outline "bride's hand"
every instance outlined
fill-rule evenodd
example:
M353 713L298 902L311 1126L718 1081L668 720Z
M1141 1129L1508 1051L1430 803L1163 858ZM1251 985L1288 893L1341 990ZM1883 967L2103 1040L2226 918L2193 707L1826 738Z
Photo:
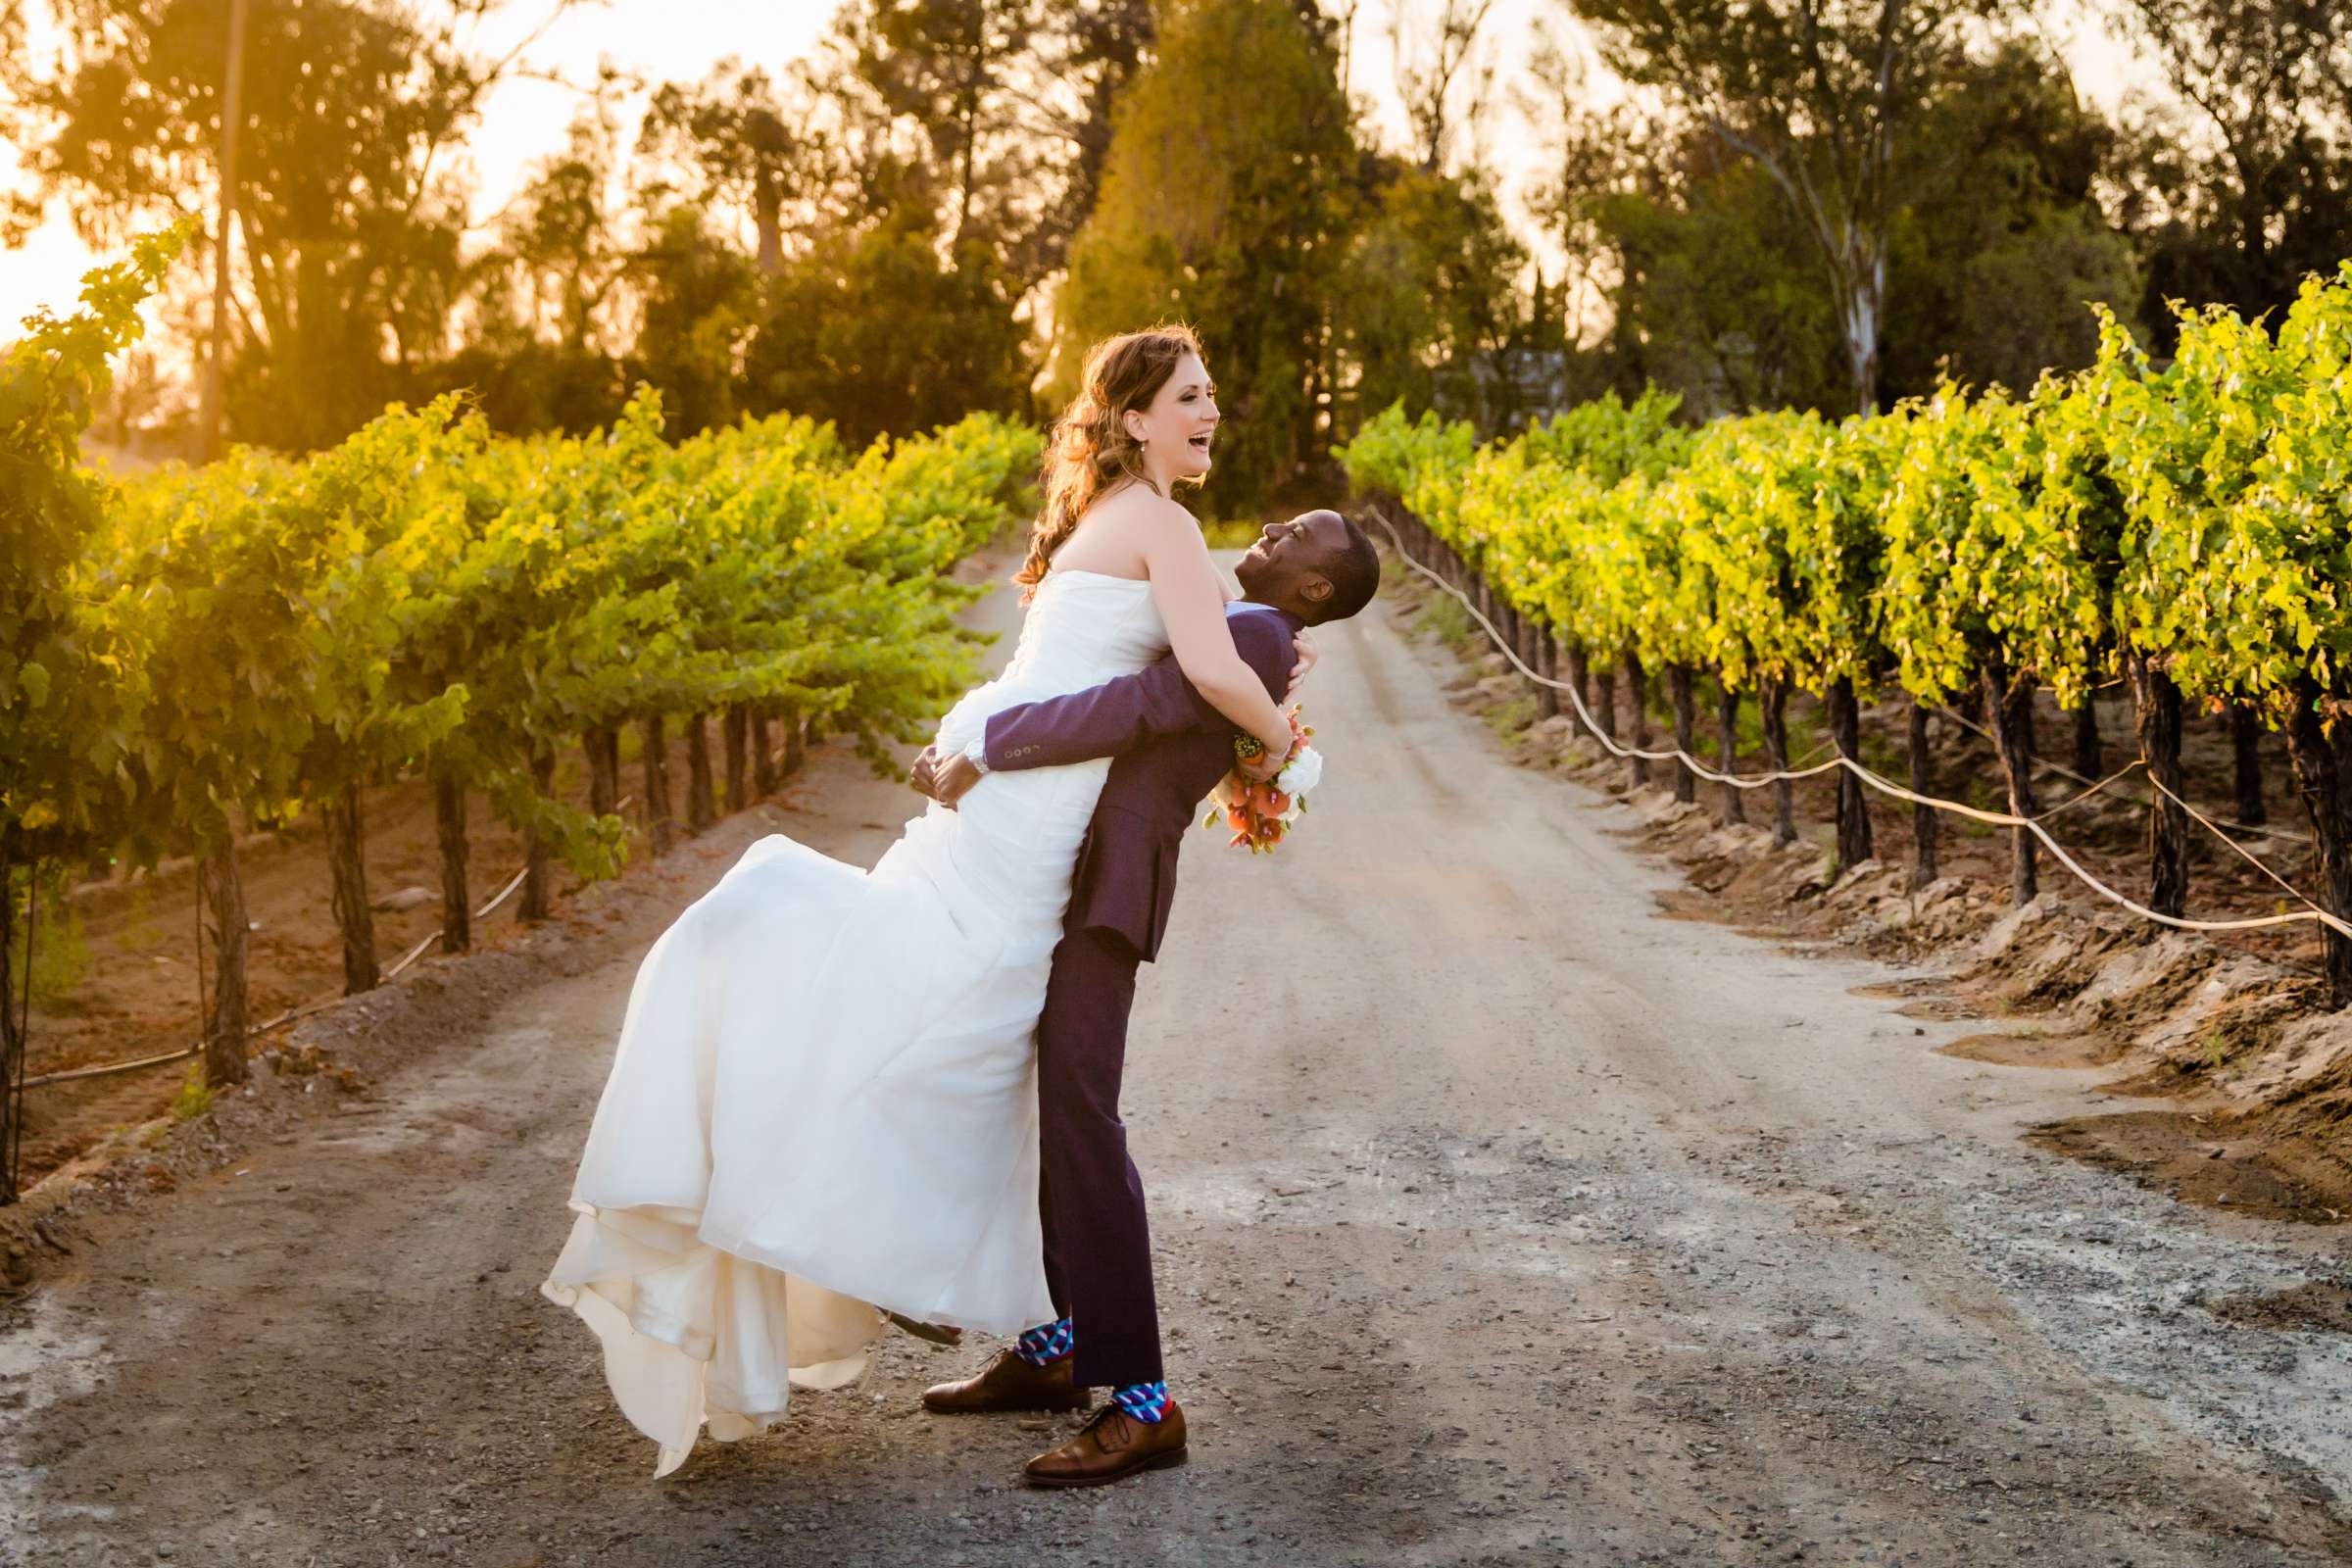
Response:
M1286 747L1283 752L1277 753L1270 749L1261 750L1255 757L1236 760L1236 770L1252 782L1264 782L1277 776L1290 758L1290 749Z
M915 760L908 780L909 787L927 798L937 799L936 782L938 760L935 746L926 746Z
M1298 689L1319 661L1319 650L1311 629L1303 628L1296 636L1294 645L1298 661L1290 673L1284 701L1289 702L1296 694Z

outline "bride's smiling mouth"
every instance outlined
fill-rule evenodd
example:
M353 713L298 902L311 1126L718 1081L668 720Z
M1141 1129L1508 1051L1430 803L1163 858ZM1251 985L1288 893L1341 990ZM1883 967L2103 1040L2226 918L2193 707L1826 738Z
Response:
M1191 438L1188 444L1195 454L1204 458L1209 456L1213 435L1212 431L1200 433Z

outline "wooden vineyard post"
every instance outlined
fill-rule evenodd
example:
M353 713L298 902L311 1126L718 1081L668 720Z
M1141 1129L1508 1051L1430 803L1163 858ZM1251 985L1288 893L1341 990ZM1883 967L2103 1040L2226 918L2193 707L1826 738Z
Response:
M446 954L469 952L471 915L467 874L466 798L463 781L447 773L437 773L433 781L437 837L442 870L442 920L441 951Z
M801 713L795 709L787 708L782 714L783 738L782 776L787 778L798 775L806 761L806 732Z
M766 715L756 707L748 713L748 738L751 757L752 789L756 798L764 800L776 792L779 782Z
M321 805L330 876L331 905L342 942L345 995L355 995L374 988L380 978L365 872L365 834L361 787L356 780L348 781Z
M669 786L665 726L662 713L654 712L646 715L641 722L645 797L652 853L657 856L664 854L675 844L677 825L672 814Z
M552 912L552 847L546 828L534 825L527 835L525 874L517 913L519 919L530 921L545 920ZM544 749L532 754L530 768L536 791L543 802L552 801L555 764L554 753Z
M2093 697L2086 691L2080 706L2073 711L2074 729L2074 770L2087 781L2096 781L2104 772L2102 744L2097 720L2096 706Z
M1616 715L1617 671L1612 667L1600 671L1594 681L1594 700L1592 707L1594 718L1607 739L1615 743L1619 734Z
M608 752L604 742L603 726L591 726L582 733L581 741L583 754L588 769L588 808L591 814L604 815L613 811L618 798L616 768L608 764Z
M2183 789L2180 751L2182 731L2182 698L2171 676L2145 652L2130 650L2126 657L2134 696L2136 732L2143 760L2155 789L2150 808L2148 840L2151 862L2148 907L2176 919L2184 913L2189 883L2189 823L2184 808L2175 799Z
M1647 675L1639 658L1629 647L1623 659L1630 711L1629 717L1630 747L1638 751L1648 751L1650 736L1649 726ZM1650 780L1649 766L1646 758L1636 757L1629 760L1631 779L1636 786L1646 785Z
M14 827L0 829L0 1204L14 1203L19 1198L20 1153L22 1142L22 1084L25 1076L31 947L34 937L32 914L37 866L28 866L25 957L21 984L25 997L19 1001L20 978L12 961L16 938Z
M1688 664L1677 662L1667 665L1667 677L1671 701L1675 746L1686 757L1694 756L1696 751L1693 672ZM1672 796L1680 804L1694 804L1696 776L1687 761L1678 759L1674 765Z
M1786 710L1788 687L1784 680L1770 679L1765 682L1761 696L1761 726L1766 744L1768 768L1777 773L1789 768ZM1793 813L1793 783L1782 777L1774 785L1775 814L1773 844L1776 849L1794 843L1798 838Z
M2261 740L2263 729L2260 712L2251 703L2238 702L2231 705L2230 715L2232 749L2235 814L2238 822L2247 827L2262 826L2268 821L2261 767Z
M713 779L710 747L708 716L697 710L684 720L688 751L687 825L689 832L699 833L714 825Z
M248 920L232 829L223 827L220 845L200 855L198 866L204 905L212 916L215 940L210 1017L203 1019L205 1084L215 1089L240 1084L248 1078L246 1044L249 1027L247 980Z
M1915 861L1912 882L1915 891L1927 888L1938 877L1937 839L1939 823L1936 807L1914 803ZM1907 741L1908 786L1916 795L1932 794L1928 727L1929 708L1915 699L1909 709Z
M1738 730L1740 696L1738 691L1718 674L1718 766L1727 777L1737 774ZM1723 787L1723 819L1726 823L1742 824L1746 821L1743 791L1727 782Z
M2347 751L2352 751L2352 730L2339 718L2331 735L2321 708L2324 693L2309 675L2298 678L2292 690L2294 706L2288 731L2290 752L2298 786L2318 842L2327 907L2340 919L2352 916L2352 834L2344 787ZM2330 927L2325 934L2325 963L2331 1007L2352 1006L2352 942Z
M1589 662L1582 645L1570 639L1561 639L1559 664L1566 670L1565 681L1583 703L1586 711L1599 717L1593 707L1593 689ZM1585 727L1582 719L1573 720L1572 734L1580 731Z
M722 725L724 763L724 810L731 815L745 808L750 803L748 771L749 714L744 705L734 705L726 709Z
M1985 661L1981 672L1988 712L2007 782L2009 814L2030 819L2037 813L2032 772L2034 738L2031 679L2013 679L2004 659L1996 652ZM2022 827L2012 829L2012 903L2020 906L2032 901L2037 894L2037 844L2031 832Z
M1838 771L1837 817L1838 861L1839 874L1871 858L1875 851L1864 784L1847 768ZM1840 756L1860 764L1859 707L1851 676L1841 676L1832 683L1827 695L1832 740Z

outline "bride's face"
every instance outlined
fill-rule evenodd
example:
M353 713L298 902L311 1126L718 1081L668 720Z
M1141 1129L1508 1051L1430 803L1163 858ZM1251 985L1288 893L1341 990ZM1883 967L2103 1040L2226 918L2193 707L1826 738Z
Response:
M1199 356L1187 353L1145 410L1130 411L1123 418L1129 433L1143 444L1147 462L1170 479L1201 477L1210 470L1212 438L1220 418L1208 373Z

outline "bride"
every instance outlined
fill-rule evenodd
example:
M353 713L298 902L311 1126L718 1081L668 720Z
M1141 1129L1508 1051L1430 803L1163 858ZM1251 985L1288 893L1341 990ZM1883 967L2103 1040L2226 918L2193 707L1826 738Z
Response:
M952 811L933 804L868 873L776 834L760 840L651 948L638 974L569 1202L577 1218L542 1293L576 1311L601 1340L611 1389L626 1417L660 1446L659 1476L681 1465L702 1428L732 1442L782 1416L792 1386L834 1388L858 1375L885 1316L1008 1335L1054 1318L1040 1255L1037 1109L1031 1043L1081 843L1108 762L992 774ZM1197 338L1171 326L1108 339L1087 356L1082 388L1055 425L1045 462L1043 508L1021 571L1029 606L1016 649L1003 675L964 696L939 727L941 756L968 746L994 711L1138 671L1171 650L1200 695L1267 748L1252 772L1277 768L1293 743L1290 722L1235 650L1224 620L1224 589L1197 524L1172 492L1206 475L1219 416Z

